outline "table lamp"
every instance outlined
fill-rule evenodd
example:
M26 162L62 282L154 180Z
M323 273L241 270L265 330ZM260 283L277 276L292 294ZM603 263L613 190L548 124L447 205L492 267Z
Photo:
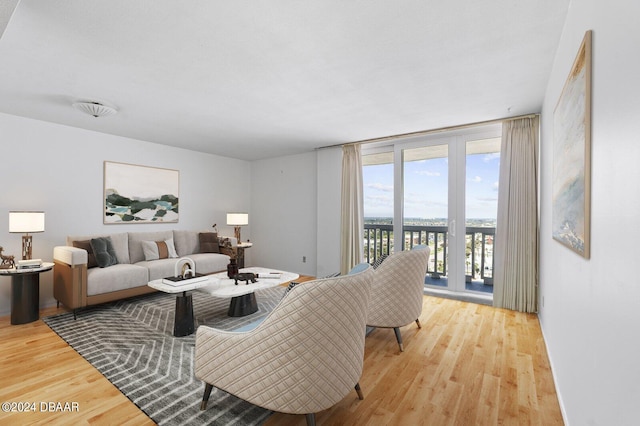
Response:
M32 236L28 233L44 232L45 228L45 213L41 211L9 211L9 233L26 233L22 237L22 259L25 260L32 259Z
M239 244L241 241L240 230L242 226L248 225L248 213L227 213L227 225L230 225L234 226L234 235Z

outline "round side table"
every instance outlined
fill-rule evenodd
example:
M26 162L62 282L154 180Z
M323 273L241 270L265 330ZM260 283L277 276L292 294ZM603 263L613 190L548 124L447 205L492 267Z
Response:
M41 267L28 269L0 269L0 275L4 275L11 276L12 282L11 317L11 324L14 325L30 323L39 319L39 276L41 272L45 272L51 270L55 264L48 262L43 262Z

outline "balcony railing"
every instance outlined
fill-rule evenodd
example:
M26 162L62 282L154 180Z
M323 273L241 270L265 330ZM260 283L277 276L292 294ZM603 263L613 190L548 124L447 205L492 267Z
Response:
M485 284L493 284L494 253L494 243L495 227L466 227L465 245L466 249L465 258L465 274L468 281L479 279L483 280ZM441 226L405 225L403 229L405 249L411 249L414 245L427 244L431 250L431 254L427 271L432 277L446 276L448 256L448 226ZM383 255L393 252L393 224L365 224L364 235L364 254L366 262L373 263Z

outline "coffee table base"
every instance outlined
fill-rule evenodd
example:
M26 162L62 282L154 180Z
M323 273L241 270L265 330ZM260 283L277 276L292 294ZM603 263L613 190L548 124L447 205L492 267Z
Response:
M244 295L233 297L231 300L228 312L228 315L232 317L240 317L244 316L249 315L258 311L257 301L256 298L255 293L250 293Z
M173 333L175 337L181 337L189 335L194 332L194 319L193 308L192 295L185 292L181 295L177 295L176 300L175 312L174 329Z

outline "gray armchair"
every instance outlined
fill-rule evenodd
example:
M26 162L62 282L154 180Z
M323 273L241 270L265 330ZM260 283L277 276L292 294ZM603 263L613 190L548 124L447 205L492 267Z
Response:
M198 327L196 335L195 376L206 383L201 409L206 409L207 400L214 386L258 406L275 411L293 414L305 414L309 425L315 425L315 413L331 407L341 400L355 387L359 398L364 399L358 383L362 372L364 353L365 326L370 298L370 289L374 271L370 267L361 273L307 282L294 286L263 322L250 332L227 332L204 326Z
M401 352L405 350L399 328L415 321L418 327L421 328L419 317L422 311L425 278L430 251L429 247L424 246L419 249L394 253L385 259L375 271L371 292L371 299L367 323L369 327L384 328L393 328Z

